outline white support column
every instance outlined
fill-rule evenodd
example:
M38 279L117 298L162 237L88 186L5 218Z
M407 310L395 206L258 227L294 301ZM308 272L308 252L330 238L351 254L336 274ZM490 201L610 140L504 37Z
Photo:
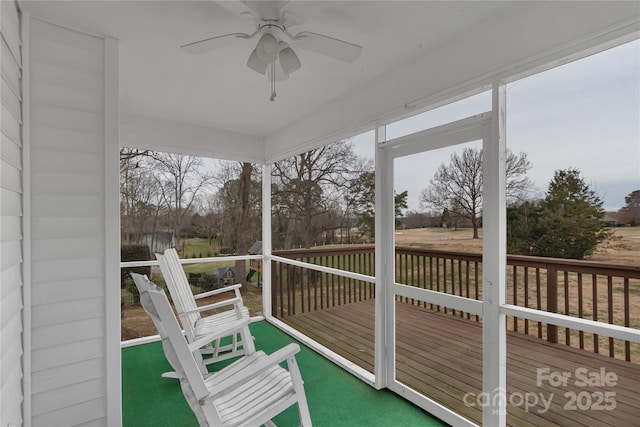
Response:
M30 100L31 92L30 79L31 81L30 68L31 61L30 54L30 33L31 17L28 11L21 11L22 65L22 137L23 141L22 152L22 176L23 194L22 201L23 215L22 219L23 235L23 337L23 356L22 360L23 366L23 426L28 427L32 426L32 327L31 248L31 158L30 154L31 146L31 105Z
M107 423L114 425L121 423L122 417L122 400L121 387L120 312L120 291L119 286L112 286L120 281L120 248L119 179L119 42L115 39L106 36L105 41L105 83L104 87L105 95L105 111L104 116L105 134L104 138L105 170L105 281L106 329L107 395Z
M272 254L272 216L271 185L272 163L263 164L262 181L262 238L263 242L262 246L263 250L262 277L263 316L267 317L272 316L271 285L271 262L269 258Z
M500 313L500 306L505 304L506 268L506 188L505 165L506 136L505 127L506 102L505 85L496 83L493 87L493 109L491 127L485 134L483 142L483 391L488 397L488 404L483 411L483 425L501 427L506 425L506 316Z
M394 238L393 173L393 159L389 150L383 148L379 145L386 140L386 126L382 125L376 128L375 183L375 274L376 278L375 289L376 293L375 308L375 387L379 389L386 387L395 379L395 359L393 355L395 344L395 308L393 294L394 268Z

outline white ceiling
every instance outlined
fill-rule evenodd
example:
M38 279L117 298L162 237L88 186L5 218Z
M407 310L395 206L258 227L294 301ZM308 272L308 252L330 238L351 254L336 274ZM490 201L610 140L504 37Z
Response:
M637 31L638 17L636 1L603 6L598 2L560 2L356 1L291 1L285 7L304 21L291 32L307 30L363 45L363 53L354 64L347 64L295 47L303 65L289 80L277 83L277 99L269 102L270 89L266 78L244 67L250 52L255 47L256 39L235 41L233 45L200 55L183 52L180 45L202 39L233 32L253 32L253 23L213 1L22 1L23 8L34 15L76 29L117 38L120 44L121 114L242 133L268 141L300 138L300 125L310 133L308 140L318 140L323 132L343 135L349 121L342 118L352 115L355 128L378 118L415 99L432 96L471 84L467 75L455 70L464 67L479 83L487 72L505 71L505 66L522 64L523 58L545 53L554 46L565 51L573 39L583 41L587 34L602 38L604 29L623 29L609 38ZM384 94L395 85L399 92L397 100ZM377 88L381 98L362 95ZM398 80L404 71L411 81ZM430 70L439 70L437 75L429 75ZM457 52L442 53L455 47Z

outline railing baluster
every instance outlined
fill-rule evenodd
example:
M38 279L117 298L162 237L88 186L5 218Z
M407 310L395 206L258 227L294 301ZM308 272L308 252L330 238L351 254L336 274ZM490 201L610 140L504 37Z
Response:
M475 277L474 276L475 286L475 299L478 300L479 298L479 287L480 289L479 283L480 279L479 278L479 264L476 260L475 265L475 273L474 271ZM479 321L480 316L476 314L476 322L480 322Z
M570 315L569 296L569 275L568 271L564 271L564 315ZM565 327L565 341L566 345L570 346L570 329Z
M558 313L558 301L557 278L557 268L553 265L547 265L547 311L553 313ZM558 343L558 332L557 325L547 324L547 341L554 343Z
M518 283L517 266L513 264L512 268L513 282L513 305L518 305L518 293L517 291L518 287ZM518 333L518 317L514 316L513 320L514 324L514 331Z
M598 320L598 316L597 285L597 275L592 273L592 307L593 315L592 320L596 321ZM594 352L599 354L599 338L598 334L593 334L594 344Z
M607 280L608 305L608 323L613 325L613 279L611 275L608 275ZM609 356L613 358L615 356L614 339L611 337L608 338L609 344Z
M442 258L443 270L443 291L444 293L448 293L447 286L447 260L446 258ZM448 309L445 305L444 310L444 314L448 313Z
M630 327L630 312L629 289L629 278L625 277L624 280L623 290L624 306L624 326ZM630 341L625 341L625 360L631 362L631 345Z
M578 273L578 318L584 318L583 297L583 282L582 277L583 279L582 273ZM584 331L579 331L579 345L580 349L584 349Z
M525 308L529 308L529 273L528 268L526 265L524 268L524 304ZM524 333L528 335L529 333L529 319L525 319L524 324L524 329L525 327Z
M541 311L541 288L540 269L536 267L536 304L537 304L536 308ZM538 337L542 339L543 338L542 329L542 324L541 322L537 322L538 330Z

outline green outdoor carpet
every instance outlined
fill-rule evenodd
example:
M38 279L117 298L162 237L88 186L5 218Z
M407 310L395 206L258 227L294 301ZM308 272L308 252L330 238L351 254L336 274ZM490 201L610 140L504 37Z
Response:
M377 391L301 344L297 358L305 384L305 390L313 423L316 427L333 427L382 426L386 427L437 426L446 425L388 390ZM160 342L122 349L123 401L123 427L146 426L198 426L197 421L184 399L177 380L161 378L160 373L170 370L170 366L164 357ZM256 348L269 354L295 340L264 321L251 324L252 333L256 338ZM300 424L295 405L273 419L279 427L296 427Z

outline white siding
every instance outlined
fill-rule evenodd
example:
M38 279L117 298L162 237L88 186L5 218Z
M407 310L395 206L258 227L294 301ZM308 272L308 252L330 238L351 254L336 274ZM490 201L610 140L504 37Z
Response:
M34 19L30 23L30 176L31 248L31 419L33 426L79 425L86 424L107 425L108 393L105 292L106 287L105 146L105 40Z
M23 353L22 338L23 327L22 314L23 310L22 241L22 196L23 192L22 179L23 170L22 149L21 48L19 16L16 4L12 1L2 1L0 13L0 30L1 34L0 55L0 96L1 100L0 165L0 320L0 425L5 426L18 426L22 424L22 404L23 400L22 381L23 377L22 362Z

